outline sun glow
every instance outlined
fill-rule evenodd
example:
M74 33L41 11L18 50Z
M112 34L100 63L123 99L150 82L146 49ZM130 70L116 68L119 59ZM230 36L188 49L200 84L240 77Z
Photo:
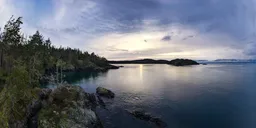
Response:
M129 41L129 43L125 43L115 46L121 49L127 49L127 50L132 52L133 51L138 51L143 50L150 49L154 47L152 44L147 44L146 42L140 41L134 41L134 44L133 41Z
M140 75L140 79L144 78L143 77L143 65L140 65L139 70Z

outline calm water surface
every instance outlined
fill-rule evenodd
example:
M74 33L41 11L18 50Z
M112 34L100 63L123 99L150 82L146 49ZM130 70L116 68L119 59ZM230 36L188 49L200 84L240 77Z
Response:
M82 87L88 92L95 92L96 87L101 86L108 88L116 93L116 98L112 100L105 99L107 105L107 109L96 109L103 123L106 128L151 128L155 126L146 122L138 120L127 114L126 110L141 109L161 118L167 123L169 128L256 128L256 64L215 64L181 67L177 67L166 65L126 65L123 68L116 70L111 70L105 73L79 73L69 74L67 77L67 81L75 85L78 85Z

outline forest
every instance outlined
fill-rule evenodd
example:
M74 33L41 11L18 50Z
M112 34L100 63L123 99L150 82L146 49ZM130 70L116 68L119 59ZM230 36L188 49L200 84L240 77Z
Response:
M36 97L35 92L36 88L40 87L41 81L48 81L52 80L56 83L62 82L62 72L73 71L102 71L106 70L110 68L118 68L108 64L107 59L99 56L93 53L84 52L78 49L58 47L54 46L49 38L45 39L43 35L37 30L33 35L29 36L29 38L25 38L24 33L21 33L22 17L16 18L11 17L4 27L0 32L0 101L0 126L7 126L13 122L11 121L16 121L24 117L27 105Z

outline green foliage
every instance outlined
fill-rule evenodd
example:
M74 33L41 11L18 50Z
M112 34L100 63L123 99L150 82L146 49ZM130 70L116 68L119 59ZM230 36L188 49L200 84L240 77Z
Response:
M26 40L20 31L23 23L20 17L16 19L12 17L5 26L3 32L0 32L0 69L9 74L13 67L18 63L23 64L28 72L29 78L29 86L35 87L39 85L39 80L42 79L45 74L49 75L54 74L58 71L58 73L63 71L78 70L85 70L89 69L91 70L100 69L109 66L109 65L106 59L102 57L100 57L94 53L89 54L88 52L83 52L78 49L73 49L68 47L66 48L60 47L58 48L52 45L50 39L45 40L42 34L38 31L27 39Z
M35 98L35 94L33 90L29 85L29 76L24 66L18 66L13 69L10 74L7 78L5 87L3 89L0 94L0 126L5 126L9 123L7 122L19 121L25 118L26 116L26 108L29 103L31 103L32 99Z
M4 28L4 31L2 35L3 41L3 43L11 45L17 45L19 44L21 39L20 30L21 30L20 25L24 23L20 20L23 18L20 17L16 19L12 18L8 21Z

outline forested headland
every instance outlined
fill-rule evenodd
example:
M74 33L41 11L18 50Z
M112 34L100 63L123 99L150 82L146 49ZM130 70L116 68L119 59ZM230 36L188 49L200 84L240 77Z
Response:
M44 80L51 80L49 78L54 78L52 80L56 83L62 82L62 72L69 71L104 71L111 68L119 68L108 64L108 60L93 53L84 52L80 50L67 47L67 48L53 46L51 41L49 38L45 39L43 35L38 31L37 31L27 39L21 31L21 26L23 23L21 17L17 18L12 17L0 31L0 126L7 126L12 123L25 117L26 109L27 105L37 96L35 90L35 88L40 86L40 81Z
M78 49L66 48L53 46L50 39L44 39L44 36L37 31L27 39L21 31L21 25L23 24L21 16L17 19L11 18L0 32L0 80L2 84L6 79L12 72L21 68L25 70L28 74L30 80L31 86L35 86L37 81L44 75L64 71L84 71L82 70L102 71L111 68L116 68L113 66L109 65L106 59L97 55L93 53L84 52Z

